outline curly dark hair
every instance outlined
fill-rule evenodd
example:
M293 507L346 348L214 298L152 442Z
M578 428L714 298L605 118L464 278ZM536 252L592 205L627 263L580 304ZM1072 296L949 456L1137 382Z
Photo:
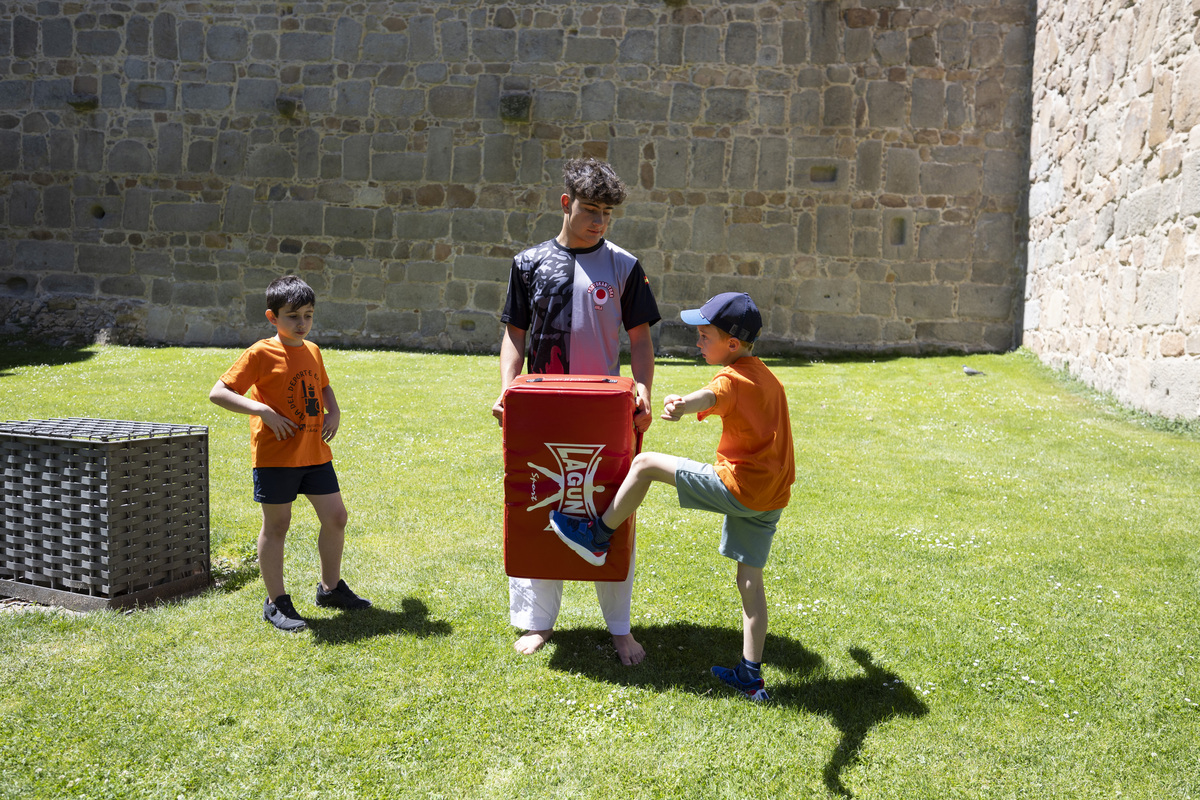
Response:
M571 200L578 198L588 201L597 202L615 206L623 202L627 196L626 186L609 163L589 157L569 160L563 166L564 187Z
M307 305L315 305L315 293L311 287L299 277L294 275L284 275L272 281L266 290L267 306L273 313L277 314L286 306L295 309Z

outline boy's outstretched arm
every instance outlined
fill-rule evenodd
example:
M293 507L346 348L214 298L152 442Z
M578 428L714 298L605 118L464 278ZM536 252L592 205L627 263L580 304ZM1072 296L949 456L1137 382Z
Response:
M324 410L324 415L322 425L322 437L324 441L329 442L334 438L340 425L340 410L332 386L328 385L322 389L322 399Z
M300 427L295 422L279 414L268 406L239 394L230 389L223 381L218 380L210 392L209 399L218 406L227 410L248 415L259 416L275 435L278 441L292 437Z
M661 418L670 421L678 421L683 415L700 413L713 407L716 403L716 395L710 390L706 388L691 393L686 396L668 395L664 400L664 410Z

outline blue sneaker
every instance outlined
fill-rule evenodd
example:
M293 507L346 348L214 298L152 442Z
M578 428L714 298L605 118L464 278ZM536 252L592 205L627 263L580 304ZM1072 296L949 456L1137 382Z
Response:
M550 522L558 537L562 541L590 564L601 567L605 562L610 545L609 542L597 543L594 538L595 521L567 516L557 511L550 511Z
M759 702L766 701L770 699L765 689L765 682L761 679L747 683L741 680L734 669L714 665L711 670L716 677L732 688L740 692L749 700Z

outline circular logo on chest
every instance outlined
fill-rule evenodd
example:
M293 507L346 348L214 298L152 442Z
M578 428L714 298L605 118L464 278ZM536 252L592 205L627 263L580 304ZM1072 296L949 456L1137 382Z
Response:
M588 289L588 293L593 303L596 310L600 310L610 299L614 293L613 287L605 281L598 281L591 284Z

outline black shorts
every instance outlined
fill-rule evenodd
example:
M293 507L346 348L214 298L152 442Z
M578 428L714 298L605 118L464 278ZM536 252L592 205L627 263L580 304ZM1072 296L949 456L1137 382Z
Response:
M310 495L323 495L336 493L340 491L338 480L331 461L319 465L300 467L265 467L253 468L254 498L256 502L268 504L284 504L293 502L299 494Z

